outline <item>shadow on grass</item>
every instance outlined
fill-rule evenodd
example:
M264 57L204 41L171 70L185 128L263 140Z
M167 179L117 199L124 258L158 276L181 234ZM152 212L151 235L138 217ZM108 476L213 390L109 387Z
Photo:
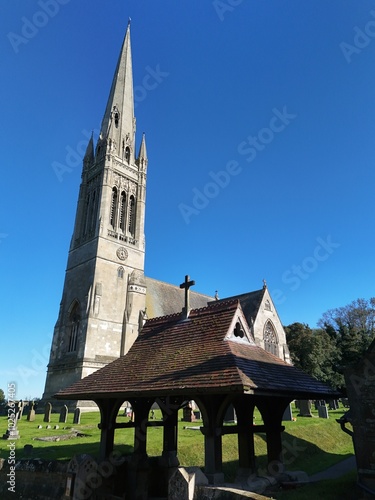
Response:
M327 452L323 450L317 445L284 431L282 435L282 459L285 471L304 471L310 476L316 473L324 470L352 456L352 453L340 454ZM256 456L256 465L258 475L274 475L276 471L268 467L266 454ZM223 464L223 470L226 481L233 482L235 478L238 467L238 460L230 461ZM266 434L257 434L257 436L266 442Z
M83 454L91 455L93 458L97 459L99 455L99 442L86 442L88 443L80 442L74 443L73 440L69 440L69 443L55 445L52 442L51 445L45 446L39 448L35 447L33 449L31 453L27 454L22 450L18 450L17 459L36 459L36 458L48 460L70 460L74 455ZM123 455L131 454L133 450L133 446L123 445L114 445L114 451L119 452ZM34 446L35 440L32 445Z

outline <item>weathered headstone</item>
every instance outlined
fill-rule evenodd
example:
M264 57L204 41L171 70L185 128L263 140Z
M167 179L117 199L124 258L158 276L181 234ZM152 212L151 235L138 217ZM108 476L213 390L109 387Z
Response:
M356 365L348 367L344 371L346 386L350 407L350 421L353 427L353 441L356 458L358 478L358 485L375 497L375 385L375 339L363 357Z
M326 406L327 405L322 405L318 406L318 414L319 418L323 418L328 419L329 417L328 410Z
M195 488L202 485L208 485L208 480L199 467L178 467L170 478L168 486L168 500L193 500L196 491Z
M168 500L193 500L194 496L195 484L195 479L194 475L190 475L184 468L180 467L174 472L169 482L168 489Z
M311 412L311 401L309 400L299 400L299 412L298 416L308 417L312 417L313 416Z
M24 407L24 403L21 399L17 404L17 420L20 420L22 418Z
M17 428L17 420L16 418L13 422L13 425L9 425L9 422L8 424L8 428L5 434L2 435L3 439L10 440L15 440L20 438L20 436L19 432Z
M73 419L73 424L80 424L81 409L80 408L76 408L74 412Z
M90 455L84 454L79 455L75 455L69 463L67 472L68 474L65 495L74 500L80 500L83 498L89 498L96 484L99 486L103 478L97 470L98 466L95 460Z
M66 405L63 405L60 411L60 415L59 420L60 423L65 423L67 422L68 408Z
M46 422L50 422L51 418L52 407L51 403L47 402L45 405L44 417L43 421Z
M190 407L190 404L183 408L183 421L186 422L191 422L195 421L195 416L191 406Z
M237 422L237 419L234 407L233 405L229 405L229 406L226 411L224 418L224 422L229 423L233 423Z
M290 403L286 408L283 415L282 420L283 421L291 421L293 420L292 407Z
M31 457L32 455L33 449L33 445L29 444L25 444L27 445L24 445L24 455L27 457Z
M29 410L27 418L27 421L31 421L30 422L35 420L35 406L34 402L31 402L29 406Z

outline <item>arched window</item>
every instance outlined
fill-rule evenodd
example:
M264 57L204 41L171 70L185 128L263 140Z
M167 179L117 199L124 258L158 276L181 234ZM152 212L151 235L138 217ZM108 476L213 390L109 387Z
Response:
M115 123L115 127L118 128L119 122L119 113L117 112L115 112L114 119Z
M117 272L118 278L123 279L124 275L124 269L121 265L118 269L118 274Z
M135 230L135 199L133 195L132 194L130 198L129 209L129 214L128 225L129 233L133 236L134 236Z
M113 228L115 228L116 222L117 202L118 195L117 194L117 189L115 186L112 190L111 206L110 213L110 224L111 224Z
M130 160L130 148L127 146L125 149L125 160L128 164Z
M68 352L73 352L77 350L78 336L80 320L80 307L78 302L76 301L70 313L69 318L69 335Z
M120 199L120 207L119 222L119 226L122 231L125 231L126 221L126 193L123 191L122 191Z
M269 320L268 320L265 326L264 331L264 346L265 350L277 356L278 354L278 347L277 349L278 344L276 332L274 327L271 321Z

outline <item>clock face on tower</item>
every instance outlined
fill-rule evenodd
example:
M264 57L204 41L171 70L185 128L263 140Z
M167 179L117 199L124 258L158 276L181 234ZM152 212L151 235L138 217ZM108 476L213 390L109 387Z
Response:
M121 248L118 248L116 253L118 258L123 261L127 259L128 255L128 254L127 250L123 247L119 247Z

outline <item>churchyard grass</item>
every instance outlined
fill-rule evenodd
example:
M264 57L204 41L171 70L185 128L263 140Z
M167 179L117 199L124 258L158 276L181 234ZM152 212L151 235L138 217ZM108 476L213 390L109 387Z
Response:
M341 430L336 421L343 413L344 409L329 412L330 419L317 418L317 412L312 411L316 418L296 417L298 410L293 410L296 421L284 422L285 430L283 434L284 444L284 459L287 470L303 470L309 474L321 471L353 454L353 448L351 438ZM99 447L100 431L97 426L100 417L98 411L81 414L81 424L72 425L73 414L69 412L67 424L59 423L59 414L52 412L50 424L43 422L43 414L37 414L34 422L28 422L25 416L17 423L21 438L16 441L16 458L26 458L23 447L27 444L34 446L30 457L52 460L57 459L69 460L74 454L87 453L97 457ZM180 420L178 438L179 458L181 465L191 465L204 466L204 445L203 436L199 430L192 430L185 427L200 427L201 421L189 423ZM223 453L224 471L228 480L234 479L238 456L236 435L223 435ZM133 449L134 429L118 429L115 435L115 448L124 453L130 453ZM159 456L162 450L162 427L149 427L147 450L149 456ZM266 473L266 443L264 434L256 434L255 445L258 467ZM86 436L52 442L35 440L36 437L55 437L70 433L73 428ZM7 440L0 439L0 457L6 459L8 455ZM7 417L0 417L0 435L7 430ZM262 424L259 412L255 412L255 424ZM117 421L122 422L129 421L120 412ZM155 410L155 420L161 418L161 411ZM59 429L54 429L54 425L59 425ZM47 424L52 429L46 429ZM42 428L38 429L39 424Z
M350 472L337 479L326 480L315 483L310 483L304 486L299 487L293 490L287 490L282 492L274 493L272 497L278 500L303 500L330 499L351 500L355 499L358 492L356 485L357 474L355 470Z

